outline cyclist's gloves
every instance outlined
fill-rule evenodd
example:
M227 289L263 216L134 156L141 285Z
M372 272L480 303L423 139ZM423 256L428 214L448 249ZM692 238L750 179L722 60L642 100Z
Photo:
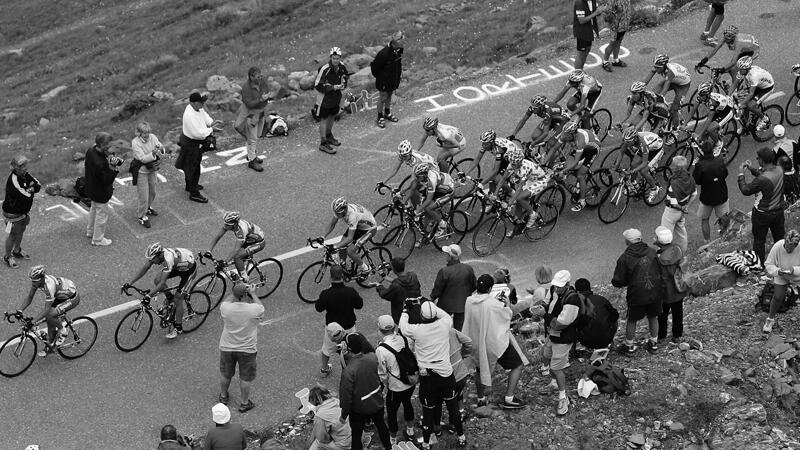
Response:
M510 135L506 137L508 138L506 139L511 140L516 140L516 136L513 134Z
M126 292L131 286L130 284L126 283L124 283L121 287L121 292Z

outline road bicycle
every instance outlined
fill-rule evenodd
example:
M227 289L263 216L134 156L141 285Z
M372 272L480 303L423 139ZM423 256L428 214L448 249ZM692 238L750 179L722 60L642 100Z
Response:
M646 205L651 207L659 204L664 201L668 187L667 180L665 174L667 168L663 167L657 169L650 169L654 177L661 187L658 195L651 199L649 196L649 185L639 173L626 173L621 176L620 180L606 189L602 196L601 202L597 210L598 216L603 223L609 224L617 221L626 212L630 199L641 199Z
M706 65L699 65L695 67L696 72L702 75L706 75L702 68L706 68L710 69L710 81L712 85L711 92L720 93L727 96L731 87L728 82L722 79L722 75L727 73L726 69L719 67L713 68ZM700 105L694 117L688 119L697 121L705 119L708 116L709 112L708 108L704 105ZM697 88L692 93L689 99L689 105L694 105L697 97Z
M438 208L441 218L445 223L444 231L438 232L438 224L432 224L426 229L426 221L424 215L416 216L413 206L402 206L406 210L401 213L401 222L386 232L383 244L398 257L407 259L416 247L422 247L432 243L439 251L445 246L453 244L460 244L469 228L469 224L467 216L464 212L454 209L452 198Z
M355 280L360 286L368 288L377 286L391 270L390 261L392 256L389 250L381 246L374 246L368 249L362 245L357 248L362 260L370 269L360 274L354 262L347 257L345 249L335 249L332 244L325 244L323 238L309 239L306 244L312 248L324 248L324 253L322 259L311 264L302 271L297 282L297 293L300 299L307 303L315 303L319 297L320 292L329 286L326 274L332 265L337 264L344 270L344 282Z
M789 125L796 126L800 125L800 71L792 71L792 73L795 77L793 94L789 98L785 107L786 121Z
M129 296L135 295L129 292L130 288L140 295L139 306L125 314L118 324L115 331L115 344L118 349L124 352L134 351L143 345L150 335L153 327L154 315L160 319L159 326L165 329L172 325L176 307L174 301L168 301L168 297L173 299L178 286L164 290L164 302L157 308L153 308L152 303L153 299L148 289L140 289L135 286L127 286L121 291ZM200 290L190 292L184 296L184 316L182 320L183 333L189 333L200 327L206 319L210 310L210 302L208 294Z
M774 92L761 98L757 103L759 109L768 119L765 129L758 131L757 126L759 119L745 107L738 105L739 101L738 94L732 97L737 106L737 109L741 110L741 115L737 120L742 128L740 135L750 133L753 138L758 142L765 142L774 137L772 130L773 125L782 124L784 116L784 109L779 105L773 104L765 107L763 103L776 97L776 93Z
M12 313L4 312L5 320L12 324L19 323L21 327L21 333L15 335L0 346L0 375L11 378L24 373L32 364L37 354L38 340L47 348L54 350L66 359L77 359L86 354L93 346L97 338L98 328L94 319L87 316L81 316L71 319L64 313L57 316L67 333L62 344L52 346L48 343L47 328L34 329L36 326L45 321L34 322L32 317L24 317L22 312L17 311Z
M446 160L449 168L447 173L454 179L454 197L459 198L464 195L460 185L456 181L457 174L462 173L472 165L474 158L470 157L462 158L458 162L454 162L454 157L450 156ZM405 177L397 188L398 192L402 192L412 180L413 174L410 174ZM481 171L480 165L478 165L475 170L479 178Z
M387 241L386 236L388 231L404 220L405 208L402 195L399 188L394 188L382 182L376 184L375 192L381 195L386 195L387 191L391 196L389 203L379 208L373 215L377 223L378 229L371 239L372 242L378 245L385 245Z
M611 112L605 108L599 108L591 112L589 116L590 129L594 132L599 141L603 142L608 135L611 129L613 124ZM579 123L583 123L583 116L581 113L581 118Z
M567 197L573 205L577 204L581 198L581 190L576 168L566 173L561 172L565 164L559 163L554 168L554 172L552 178L555 186L562 195L552 194L552 202L558 205L559 213L563 213L565 202L562 200ZM606 184L602 181L612 179L607 173L609 169L599 169L596 171L589 170L586 177L586 195L584 199L587 207L595 207L600 204L601 196L605 189L610 184Z
M695 153L695 146L685 144L692 138L691 133L677 128L673 128L664 132L665 139L662 148L663 153L657 165L653 169L657 178L663 175L664 181L668 181L668 170L674 158L680 155L686 158L690 166L696 162L695 157L700 155ZM619 146L606 154L601 164L601 170L598 171L601 183L606 186L611 186L614 182L614 163L622 150L622 146ZM632 168L632 155L630 151L626 151L621 156L622 160L619 163L618 168L622 170L628 170ZM671 145L666 144L671 141Z
M210 252L198 253L199 261L202 265L206 265L205 259L210 260L214 267L213 271L198 278L188 291L200 290L208 294L211 304L211 312L218 307L227 290L228 279L232 282L240 280L239 273L235 269L228 272L224 269L232 264L223 260L214 258ZM272 257L261 259L257 264L251 254L245 260L245 267L248 278L248 284L255 286L256 294L260 299L264 299L274 292L281 283L283 275L283 268L280 261Z

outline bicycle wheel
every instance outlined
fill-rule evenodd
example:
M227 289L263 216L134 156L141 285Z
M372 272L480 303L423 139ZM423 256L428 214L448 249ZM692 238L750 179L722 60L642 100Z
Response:
M590 207L597 207L600 203L602 199L602 195L606 186L603 181L604 176L611 180L612 179L610 173L604 175L600 172L609 172L605 169L594 173L589 177L585 199L586 201L586 205ZM611 184L610 180L609 184Z
M274 258L265 258L258 262L256 266L252 266L247 270L249 282L255 284L256 294L260 299L264 299L274 292L281 283L283 274L283 268L281 262Z
M433 244L439 251L445 246L455 244L460 244L464 237L465 231L459 231L468 229L468 220L466 214L460 211L452 211L450 216L446 224L445 231L441 236L433 238Z
M125 352L129 352L137 349L142 346L152 332L153 322L152 313L148 310L138 308L127 313L118 324L115 333L115 344L118 349Z
M560 215L563 211L566 203L564 194L561 189L555 186L550 186L543 190L538 196L539 201L549 203L553 205L558 208Z
M704 104L700 104L697 111L693 117L689 118L687 113L685 117L690 121L692 120L696 121L694 126L696 129L697 122L702 120L706 118L709 113L709 108ZM697 91L696 88L690 97L688 104L690 107L696 103L696 95ZM695 129L693 127L692 131Z
M297 293L300 299L307 303L315 303L319 297L320 292L329 286L325 282L325 274L330 266L322 261L318 261L309 265L301 274L297 282Z
M472 241L472 247L476 255L483 257L488 256L495 253L506 237L506 222L496 215L486 218L476 229L473 234Z
M191 291L187 296L185 300L184 311L184 316L182 319L182 324L183 332L188 333L193 331L200 327L205 321L208 316L210 305L209 295L202 291Z
M361 286L365 288L371 288L379 285L390 271L392 255L390 251L384 247L380 246L372 247L368 252L361 253L363 260L370 268L369 274L365 277L357 277L356 282Z
M377 210L374 217L378 226L377 232L372 236L371 241L378 245L385 245L387 241L386 237L387 235L387 231L393 227L400 219L401 215L397 209L395 209L393 205L387 204Z
M403 179L398 187L398 189L403 190L407 185L410 181L412 176L411 173L404 178Z
M646 205L652 207L661 204L666 197L669 186L670 172L668 167L659 167L653 175L653 177L660 188L657 195L651 199L649 195L649 190L644 191L643 200Z
M483 197L473 194L459 200L455 205L454 210L463 212L467 218L467 224L468 226L464 233L471 232L479 225L483 218L486 210L486 202Z
M737 134L734 125L734 130L726 132L723 136L723 143L722 156L724 160L726 166L730 164L735 158L739 150L741 143L741 137Z
M391 249L391 250L395 256L406 260L411 254L414 251L417 240L417 234L414 228L403 223L392 228L387 234L387 238L384 247Z
M785 107L786 121L789 125L795 126L800 125L800 92L796 91L789 99ZM795 80L800 80L800 77Z
M211 304L211 310L216 309L224 296L227 288L227 283L225 278L217 272L211 272L200 277L191 287L189 291L201 290L208 294Z
M95 342L98 334L98 327L95 320L87 316L82 316L74 318L67 328L68 334L64 343L57 347L57 352L66 359L75 359L84 355L91 349Z
M456 176L458 172L463 172L469 168L473 164L474 158L468 157L459 160L457 163L451 160L450 165L450 169L448 173L452 176ZM475 173L469 175L474 178L481 178L481 169L479 164L475 169Z
M597 138L602 142L607 137L612 125L612 116L609 110L601 107L593 112L590 119L591 127Z
M538 221L533 227L527 228L523 231L524 236L531 242L542 240L548 236L556 226L560 213L556 205L540 199L535 209L536 212L540 215L541 221Z
M764 114L769 118L769 126L765 129L761 131L755 131L755 127L751 133L755 140L759 142L764 142L774 137L772 129L775 125L782 124L784 115L783 109L778 105L769 105L764 110Z
M602 161L600 167L606 169L611 169L614 163L619 156L620 152L622 152L621 147L617 147L606 154ZM626 151L622 156L622 160L620 161L619 168L625 170L630 169L632 160L630 155Z
M32 365L37 353L37 344L36 339L26 334L18 334L5 342L0 348L0 375L10 378L15 377L23 373Z
M624 184L617 183L607 188L602 197L601 203L598 208L598 218L604 223L608 224L616 222L623 215L627 208L629 201L628 189Z

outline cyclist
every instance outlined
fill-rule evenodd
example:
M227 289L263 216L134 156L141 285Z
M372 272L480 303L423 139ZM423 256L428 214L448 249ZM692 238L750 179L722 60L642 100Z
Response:
M241 219L240 213L236 211L231 211L223 215L223 225L221 229L211 240L210 248L207 253L211 253L219 241L226 232L231 231L238 242L226 261L232 260L242 281L247 282L248 278L245 266L245 260L250 257L263 250L266 244L263 231L256 225L248 221Z
M623 133L623 141L620 152L617 156L617 159L612 166L613 170L618 171L622 160L623 153L628 153L631 157L631 170L623 171L623 175L639 172L645 179L651 188L648 194L648 201L653 202L662 188L655 180L650 170L656 167L664 153L663 146L663 141L656 133L650 132L637 132L636 127L628 127Z
M580 190L580 198L576 204L571 208L573 212L580 212L586 205L586 195L588 187L589 170L594 160L599 153L600 149L600 143L593 131L580 128L577 122L570 122L564 125L561 133L558 137L558 141L564 144L564 148L572 159L562 170L562 173L568 173L575 170Z
M719 42L711 52L698 63L696 70L701 66L705 65L719 50L725 44L732 51L733 55L728 64L721 67L730 75L732 84L736 84L737 61L746 55L756 59L760 51L760 45L753 35L749 34L740 33L736 26L731 25L723 31L723 41Z
M561 127L569 120L569 117L559 104L551 101L548 101L544 95L536 95L531 100L531 104L516 126L514 130L508 139L514 140L516 135L523 127L531 115L535 114L543 119L532 134L529 149L533 148L550 137L550 146L555 144L553 137L559 132Z
M702 138L707 135L715 142L714 153L716 157L722 149L721 131L724 127L735 115L734 104L733 99L727 95L720 93L712 92L712 84L709 80L698 85L697 94L697 102L692 106L689 117L694 117L701 104L705 105L710 111L708 118L699 125L696 131L697 135ZM681 128L687 130L689 125L686 125Z
M182 327L184 304L185 290L196 273L196 263L192 252L184 248L167 248L156 242L148 247L145 254L147 261L129 283L123 284L122 289L127 289L146 274L153 265L162 265L162 270L154 281L155 288L148 294L148 298L154 298L161 292L165 290L168 280L177 276L180 280L173 294L165 291L165 296L168 304L175 303L175 309L172 326L165 338L173 339L183 332Z
M425 162L433 164L435 161L433 157L425 153L421 153L413 150L412 143L408 140L402 140L397 148L398 156L398 160L390 176L383 181L383 184L388 183L399 171L403 164L408 166L413 169L419 162Z
M669 62L669 57L664 54L659 54L654 58L653 67L650 73L643 82L646 86L657 73L664 77L660 90L656 88L655 93L665 96L670 90L674 91L675 96L669 108L670 116L670 122L674 125L676 120L680 119L679 112L680 106L690 87L691 82L691 78L689 73L685 67L679 64Z
M331 208L334 216L329 225L322 238L326 238L334 229L339 220L343 220L347 224L348 228L338 243L334 244L334 248L338 250L346 249L347 254L355 264L361 274L369 271L369 266L364 263L357 250L365 244L377 231L377 224L371 212L364 207L354 203L350 203L343 197L338 197L332 201Z
M423 199L420 205L416 208L415 213L417 216L424 214L437 226L436 237L441 236L445 232L446 224L442 218L440 208L452 198L453 186L453 181L449 174L439 171L436 166L423 162L416 165L413 170L415 178L412 184L412 190L418 191Z
M448 172L448 164L447 160L462 152L466 147L466 139L458 128L452 126L439 123L438 118L428 117L424 119L423 125L424 133L417 148L418 153L420 151L429 137L435 136L438 145L441 149L436 157L436 161L441 171Z
M503 138L497 136L495 131L490 129L485 132L480 136L481 146L477 157L465 172L468 176L474 169L478 167L482 159L487 151L494 155L495 161L491 171L483 178L492 186L495 184L497 176L503 174L508 164L507 160L504 157L508 151L520 148L512 140Z
M515 148L506 155L509 162L509 167L499 183L494 196L499 195L500 188L508 181L513 193L508 203L515 206L515 215L520 222L525 224L525 228L532 228L540 222L538 213L534 211L530 200L544 190L549 182L550 178L547 172L540 166L532 161L525 159L523 151ZM512 230L508 235L514 235Z
M68 331L59 320L59 316L76 307L81 302L74 283L66 278L53 276L46 274L46 268L42 265L37 265L31 268L28 275L31 281L31 287L27 296L17 311L22 312L30 306L37 291L41 290L45 297L42 311L33 319L34 323L47 322L47 341L43 349L38 352L38 356L44 356L65 341Z
M639 106L641 109L638 114L641 118L639 122L635 125L636 130L641 130L645 123L649 123L652 131L657 133L669 116L669 109L663 97L647 89L644 82L638 81L633 83L630 89L631 94L627 98L628 109L626 118L619 124L624 128L630 125L627 121L633 117L633 113L634 107Z
M774 89L774 82L770 73L758 66L752 65L752 58L748 56L740 58L737 62L738 72L737 81L732 92L737 92L742 91L739 96L739 106L746 108L759 119L755 129L761 131L769 127L769 118L762 111L759 107L761 100Z
M583 128L588 129L591 127L590 118L590 114L594 109L601 94L603 86L596 78L587 74L582 70L579 69L572 72L569 76L567 82L553 101L557 104L571 88L576 90L575 94L567 100L567 109L575 115L581 115Z

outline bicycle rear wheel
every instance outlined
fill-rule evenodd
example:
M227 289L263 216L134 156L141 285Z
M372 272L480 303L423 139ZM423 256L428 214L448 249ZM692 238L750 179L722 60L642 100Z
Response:
M800 92L796 91L789 99L786 105L785 109L786 119L787 123L793 126L800 125ZM795 81L800 80L800 76Z
M775 125L782 124L784 115L784 112L781 106L772 104L764 108L764 114L769 120L769 126L765 129L761 131L755 131L754 127L751 134L757 142L764 142L774 137L772 129Z
M142 346L152 332L153 322L152 313L140 307L127 313L117 325L115 333L115 344L118 349L124 352L129 352L137 349Z
M609 110L601 107L593 112L590 119L591 127L597 138L602 142L607 137L612 125L612 116Z
M667 171L671 170L667 167L662 167L657 169L653 176L654 179L660 188L658 194L651 199L649 195L649 191L645 191L643 195L643 200L646 205L652 207L661 204L666 197L669 186L670 173Z
M604 185L603 180L604 176L611 180L612 180L610 173L604 174L600 172L608 172L606 168L592 174L589 178L587 186L587 190L585 198L587 207L597 207L600 203L602 199L602 195L606 186Z
M190 291L200 290L205 292L208 294L211 304L211 310L216 309L219 305L226 292L227 284L225 277L224 277L215 271L202 276L191 286Z
M692 129L693 132L695 128L696 130L697 122L706 119L709 114L709 108L704 104L700 104L694 116L690 118L688 117L688 113L684 117L690 121L695 120L694 126ZM695 104L697 100L696 97L697 91L696 88L690 97L688 103L689 107Z
M252 266L247 270L249 282L255 284L256 294L260 299L264 299L274 292L281 283L283 274L283 268L281 262L274 258L265 258L258 262L256 266Z
M463 172L469 168L473 163L474 159L470 157L467 158L464 158L455 163L451 163L450 169L449 173L453 179L454 183L453 196L454 199L459 199L469 195L472 191L474 184L473 182L468 182L462 183L457 180L457 172ZM480 178L481 172L480 166L477 166L474 174L469 174L475 178Z
M388 232L401 218L401 214L391 204L387 204L377 210L374 217L378 226L376 233L372 236L371 241L377 245L385 245L388 241L386 237Z
M200 327L205 321L208 316L210 305L210 301L208 295L202 291L191 291L185 299L184 317L182 319L182 324L183 332L188 333L193 331Z
M455 205L454 210L463 212L466 215L468 228L463 232L471 232L479 225L483 218L486 210L486 202L483 197L473 194L459 200Z
M556 205L540 199L535 209L535 210L540 216L540 220L532 227L524 229L523 234L528 240L533 242L545 239L552 231L556 225L560 213Z
M412 175L410 174L403 178L403 179L398 187L399 190L403 190L410 182Z
M561 189L556 186L550 186L543 190L538 196L538 201L551 204L555 206L559 211L560 215L563 211L566 203L564 194Z
M440 250L445 246L455 244L459 244L463 240L465 231L459 231L468 229L468 220L466 216L462 211L452 211L450 216L446 223L445 231L442 236L433 238L432 240L435 247Z
M608 224L616 222L623 215L627 208L629 201L629 197L627 188L624 184L616 183L607 188L602 197L601 203L598 208L598 218L604 223Z
M309 265L300 275L297 282L297 293L300 299L307 303L315 303L319 297L320 292L329 286L325 282L325 274L330 266L322 261L318 261Z
M37 353L37 343L35 339L29 335L25 334L18 334L6 341L0 348L0 375L10 378L15 377L23 373L32 365Z
M64 343L58 346L57 350L60 355L66 359L76 359L86 354L93 346L96 340L98 332L98 328L95 320L87 316L82 316L74 318L67 327L68 334Z
M496 215L486 218L476 229L473 234L472 241L472 247L476 255L483 257L488 256L495 253L506 237L506 222Z
M617 147L606 154L602 161L600 167L606 169L612 169L613 164L619 156L622 151L621 147ZM622 160L620 161L619 168L623 170L629 170L631 167L632 160L630 155L626 151L622 156ZM606 181L604 179L604 184ZM608 172L609 174L612 172Z
M737 155L741 145L741 137L736 133L735 124L732 131L727 131L723 136L723 145L722 156L726 166L730 164L734 160Z
M384 247L388 248L395 256L406 260L413 252L415 248L417 240L417 234L414 228L405 224L401 224L394 227L386 234L387 238Z
M371 288L379 285L390 271L391 266L390 263L392 256L391 252L387 249L380 246L372 247L367 254L367 252L362 253L363 261L370 267L369 274L365 277L357 277L356 282L361 286L367 288Z

